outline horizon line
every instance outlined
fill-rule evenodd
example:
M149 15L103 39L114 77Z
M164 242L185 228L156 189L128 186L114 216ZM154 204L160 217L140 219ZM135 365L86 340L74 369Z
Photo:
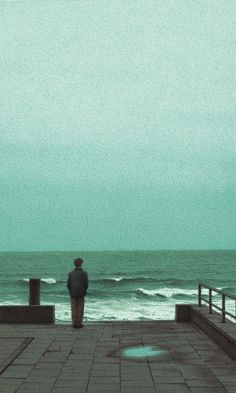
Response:
M0 250L0 253L44 253L42 252L49 253L53 253L66 252L74 253L95 252L132 252L163 251L236 251L236 248L210 248L202 249L204 248L194 249L166 249L162 248L164 249L108 249L88 250L90 249L84 250L4 250Z

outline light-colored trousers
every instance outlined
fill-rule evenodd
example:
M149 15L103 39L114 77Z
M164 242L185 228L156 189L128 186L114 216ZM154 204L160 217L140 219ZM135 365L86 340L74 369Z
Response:
M79 326L82 324L84 312L84 299L83 297L79 298L72 298L71 296L71 304L72 322L73 326Z

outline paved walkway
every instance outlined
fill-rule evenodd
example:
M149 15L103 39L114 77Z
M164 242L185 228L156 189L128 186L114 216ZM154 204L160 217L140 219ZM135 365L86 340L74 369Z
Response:
M11 362L9 366L0 370L0 393L153 393L236 393L236 363L231 359L200 331L194 328L190 323L162 322L105 322L86 324L83 329L74 329L67 325L42 326L18 325L0 325L0 343L4 343L0 349L0 362L6 364L8 358ZM156 346L161 352L155 356L149 356L142 358L126 358L123 353L126 347L142 346ZM14 353L13 358L9 357L10 353Z

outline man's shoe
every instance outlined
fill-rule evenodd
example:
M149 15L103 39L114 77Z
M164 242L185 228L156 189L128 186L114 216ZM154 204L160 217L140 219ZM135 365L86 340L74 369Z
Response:
M84 325L82 324L77 327L80 328L84 327Z

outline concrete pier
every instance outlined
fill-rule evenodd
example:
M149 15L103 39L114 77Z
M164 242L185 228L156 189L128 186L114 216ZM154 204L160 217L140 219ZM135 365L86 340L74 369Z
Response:
M204 333L194 324L187 322L164 321L132 322L112 322L84 323L83 329L74 329L68 325L24 325L0 324L0 393L131 393L236 393L236 363ZM125 348L140 347L153 346L160 349L160 355L132 358L122 355Z

